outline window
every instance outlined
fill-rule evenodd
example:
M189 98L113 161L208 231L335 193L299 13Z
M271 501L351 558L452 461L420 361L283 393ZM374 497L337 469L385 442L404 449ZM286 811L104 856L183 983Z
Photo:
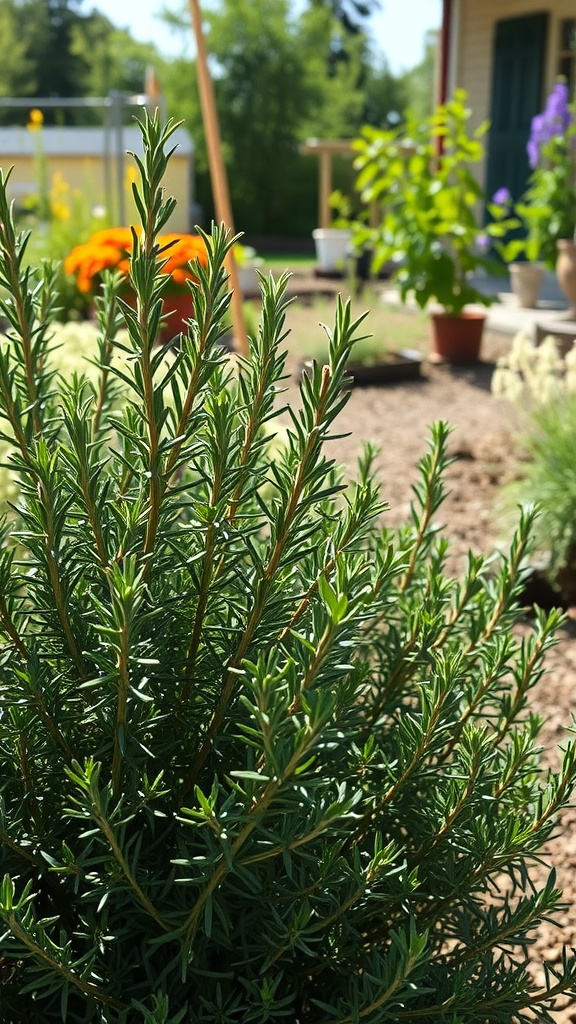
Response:
M558 70L559 75L563 75L567 82L572 96L576 87L576 18L570 19L563 19L560 24L560 48Z

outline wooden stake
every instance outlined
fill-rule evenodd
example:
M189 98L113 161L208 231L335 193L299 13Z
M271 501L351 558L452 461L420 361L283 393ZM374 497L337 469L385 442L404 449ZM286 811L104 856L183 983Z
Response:
M196 41L197 57L197 75L204 128L206 136L210 174L217 220L224 223L227 228L234 231L234 226L227 179L222 153L219 125L213 85L208 66L206 48L203 33L199 0L189 0L190 13ZM232 298L232 317L235 342L237 350L243 355L248 355L249 348L243 313L242 297L234 254L231 249L226 259L226 267L233 291Z

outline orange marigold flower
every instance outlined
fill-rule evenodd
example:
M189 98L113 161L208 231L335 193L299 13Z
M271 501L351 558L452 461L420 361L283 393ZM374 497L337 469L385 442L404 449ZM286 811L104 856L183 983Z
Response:
M189 280L198 281L197 277L190 272L188 269L176 268L171 272L171 276L174 283L183 286Z
M99 276L105 268L117 269L127 277L129 272L129 260L133 247L134 237L131 227L112 227L95 232L87 242L74 248L65 260L64 267L66 273L76 277L77 288L84 292L95 291L99 283ZM208 260L206 246L201 236L171 233L158 236L157 243L160 249L159 259L166 261L164 272L172 277L174 284L183 287L188 280L198 280L188 265L197 259L206 266ZM138 238L141 234L141 228L135 228L135 232Z

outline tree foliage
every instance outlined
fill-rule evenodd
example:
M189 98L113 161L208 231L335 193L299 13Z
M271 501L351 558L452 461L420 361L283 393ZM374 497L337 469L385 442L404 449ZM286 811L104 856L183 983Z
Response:
M228 0L205 9L206 40L212 68L234 209L238 225L251 232L292 234L307 233L316 225L317 197L317 168L313 159L299 156L299 144L308 137L353 137L366 116L369 51L363 34L348 35L329 4L312 4L297 15L287 0ZM204 174L206 163L202 124L194 78L184 60L162 72L171 114L179 118L184 112L198 148L199 197L208 215L212 211L209 184ZM346 60L329 61L330 40L336 46L337 40L346 41ZM338 169L335 186L347 187L351 182L350 168ZM181 19L184 31L190 31L186 18ZM190 82L190 90L182 88L182 81Z
M402 77L405 99L405 109L409 108L414 115L420 119L428 118L433 111L436 91L435 87L438 61L439 35L438 31L431 31L426 34L424 53L421 62L413 68L406 71Z
M0 97L65 97L106 96L112 88L133 93L142 91L146 65L159 57L154 48L134 41L127 32L115 28L108 19L95 10L85 15L74 0L0 0ZM54 120L87 123L94 114L47 110L43 112L47 124ZM5 122L27 121L28 110L11 111L2 115Z
M310 6L318 8L322 7L327 8L349 34L355 34L365 31L365 20L380 7L380 0L309 0Z
M285 186L298 167L297 139L303 111L310 107L311 95L306 76L306 53L296 45L295 28L290 20L288 0L229 0L225 7L209 13L208 47L216 72L216 89L221 127L238 225L250 224L254 231L266 230L266 223L279 223L289 190Z
M36 87L36 72L34 60L29 50L27 35L23 30L16 6L11 0L0 0L0 96L4 97L26 95L33 95Z

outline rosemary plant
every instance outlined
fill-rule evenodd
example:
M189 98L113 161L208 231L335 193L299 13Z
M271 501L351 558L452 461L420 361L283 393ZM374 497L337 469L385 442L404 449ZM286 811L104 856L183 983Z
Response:
M560 774L541 774L538 767L538 719L529 711L529 695L560 616L538 614L531 638L516 636L518 581L532 515L524 515L509 554L496 568L473 554L460 582L445 572L446 545L434 525L446 462L447 426L436 425L421 465L410 521L400 532L381 527L383 506L368 447L351 485L334 463L337 415L346 402L345 366L360 324L339 301L327 364L304 378L285 444L272 455L269 440L283 375L287 278L262 280L262 317L248 360L231 360L220 344L229 303L222 261L233 239L220 227L208 238L209 262L194 289L194 317L176 352L155 347L165 283L156 239L173 207L161 186L171 128L146 119L138 201L142 221L131 269L136 309L118 299L118 281L110 278L100 303L99 383L59 378L50 368L50 324L57 304L48 267L34 277L23 261L27 238L16 234L0 180L0 281L9 294L1 306L11 328L0 350L0 407L21 497L3 527L0 555L0 862L0 1018L4 1024L177 1024L445 1022L449 1024L546 1020L560 992L575 993L576 968L570 956L538 986L532 981L526 953L540 919L552 917L560 899L553 876L538 889L529 872L573 788L576 757L568 745Z

